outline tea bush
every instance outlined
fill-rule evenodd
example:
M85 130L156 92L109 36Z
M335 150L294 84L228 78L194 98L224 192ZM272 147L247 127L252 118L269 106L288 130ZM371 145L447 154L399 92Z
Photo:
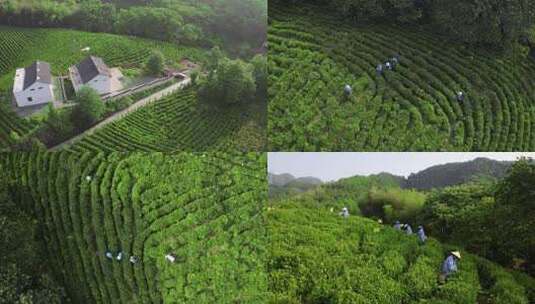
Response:
M409 236L390 227L381 225L374 221L358 216L343 218L326 208L313 207L290 200L271 202L270 208L266 210L269 244L269 251L267 269L269 275L270 303L437 303L445 304L462 303L478 303L478 297L490 294L495 304L516 303L527 303L528 294L522 286L514 277L499 266L481 258L462 251L463 259L458 263L459 271L450 277L445 284L440 285L437 280L446 253L457 248L449 245L442 245L431 237L424 246L417 243L416 235ZM482 264L492 267L494 284L487 284L480 270Z
M357 27L328 10L305 4L288 6L277 2L270 3L268 36L269 46L269 121L270 149L288 151L466 151L529 151L535 148L535 94L533 76L535 72L535 63L530 59L495 58L443 40L432 34L410 26L369 25ZM401 55L400 63L394 72L387 70L383 76L378 76L374 68L397 53ZM353 94L347 99L342 90L347 83L353 87ZM455 97L457 91L465 91L465 102L458 102Z
M265 272L265 230L260 212L267 194L266 183L266 158L263 154L179 153L171 155L134 153L130 154L107 154L41 153L13 153L0 155L0 166L12 182L8 183L9 190L18 203L30 205L37 217L44 238L42 258L65 284L65 288L74 303L266 303L267 279ZM116 254L120 250L126 254L122 261L110 260L104 256L108 250ZM175 263L166 262L164 256L172 251L178 257ZM127 260L133 255L139 258L135 265Z

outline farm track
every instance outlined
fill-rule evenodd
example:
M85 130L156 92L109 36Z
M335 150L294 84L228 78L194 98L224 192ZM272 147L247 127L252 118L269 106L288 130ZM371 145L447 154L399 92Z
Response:
M165 156L158 154L76 154L67 152L49 153L0 154L0 166L14 181L12 190L30 193L22 203L33 208L45 232L46 252L58 276L62 280L74 301L81 303L170 303L194 301L198 303L230 303L240 299L252 303L260 303L265 291L260 253L263 247L261 219L259 214L265 194L265 157L261 154L235 154L213 153L201 154L181 153ZM107 250L124 252L128 255L122 262L111 261L103 255ZM170 250L178 256L178 262L174 264L165 261L164 254ZM141 260L136 264L128 263L128 257L133 254Z
M125 115L120 115L121 119L110 121L75 140L73 145L66 147L69 151L82 152L86 151L99 152L126 151L162 151L166 152L183 151L235 150L231 143L234 136L240 129L245 121L250 119L245 112L252 113L257 110L253 108L243 109L243 107L229 109L222 111L207 111L197 109L196 88L188 88L176 93L168 95L156 101Z
M527 151L535 148L535 84L532 78L521 75L535 75L535 63L530 60L518 63L478 55L459 47L453 47L423 32L380 26L361 28L350 26L325 14L319 14L314 7L287 8L277 3L270 5L270 22L268 36L270 47L269 65L271 82L269 113L270 117L269 129L271 150L339 150L494 151ZM377 77L374 66L399 52L403 60L395 72L387 72L384 77ZM356 97L348 102L342 102L341 89L346 82L357 88ZM458 90L467 91L468 97L464 103L458 103L453 97ZM360 86L363 77L368 83Z
M48 150L54 151L61 149L67 146L73 145L82 138L89 135L94 134L97 130L102 128L109 124L114 122L135 111L151 103L161 99L168 95L172 94L177 91L182 89L187 86L191 83L191 79L189 77L177 83L171 85L153 94L134 103L128 107L114 114L100 122L94 126L86 130L82 133Z

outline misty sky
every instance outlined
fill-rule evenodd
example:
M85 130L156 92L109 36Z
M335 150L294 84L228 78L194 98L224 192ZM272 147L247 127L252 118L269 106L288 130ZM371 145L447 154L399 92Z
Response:
M521 156L535 158L535 153L389 153L302 153L272 152L268 154L268 172L278 174L289 173L296 177L312 176L317 177L325 181L330 181L345 177L357 175L367 175L388 172L397 175L407 176L411 173L414 173L434 165L455 162L460 162L472 160L479 157L484 157L497 160L514 160Z

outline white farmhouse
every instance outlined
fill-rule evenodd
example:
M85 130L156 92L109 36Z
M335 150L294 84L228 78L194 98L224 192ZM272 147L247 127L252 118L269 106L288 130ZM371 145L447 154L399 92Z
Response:
M110 94L113 90L113 74L109 67L105 64L101 58L93 56L89 56L78 64L69 68L69 73L75 92L78 92L82 86L88 86L96 90L101 95Z
M36 61L29 67L17 69L14 82L13 92L17 106L22 107L30 106L48 103L54 101L54 97L52 79L50 68L50 64L40 61Z

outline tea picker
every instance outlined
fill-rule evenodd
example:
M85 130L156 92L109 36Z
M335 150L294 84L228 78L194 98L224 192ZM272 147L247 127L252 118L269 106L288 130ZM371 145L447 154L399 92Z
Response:
M463 92L462 91L458 91L460 92L457 92L456 98L458 102L464 102L465 96Z
M439 281L441 284L445 283L447 277L454 273L458 271L457 262L461 259L461 255L459 251L452 251L444 261L442 265L441 273L439 277Z
M405 231L407 235L412 235L413 233L412 228L409 224L405 224L404 227L405 227Z
M172 253L168 253L170 254L165 255L165 259L172 263L175 263L176 257L176 255Z
M108 250L105 254L105 256L109 259L113 259L113 254L109 251Z
M349 217L349 212L347 208L348 207L345 207L341 210L343 211L339 213L339 215L345 218Z
M401 226L402 226L400 222L398 221L400 220L396 220L393 226L393 228L397 230L401 230Z
M346 84L344 88L344 93L346 97L348 97L352 95L352 89L350 85L348 84Z
M132 256L129 258L129 262L133 264L134 264L138 262L138 258L136 256Z
M382 64L380 64L376 67L376 71L378 76L382 76L384 71L384 68Z
M418 230L417 233L420 243L424 244L427 238L427 236L426 236L424 231L423 226L418 226Z

